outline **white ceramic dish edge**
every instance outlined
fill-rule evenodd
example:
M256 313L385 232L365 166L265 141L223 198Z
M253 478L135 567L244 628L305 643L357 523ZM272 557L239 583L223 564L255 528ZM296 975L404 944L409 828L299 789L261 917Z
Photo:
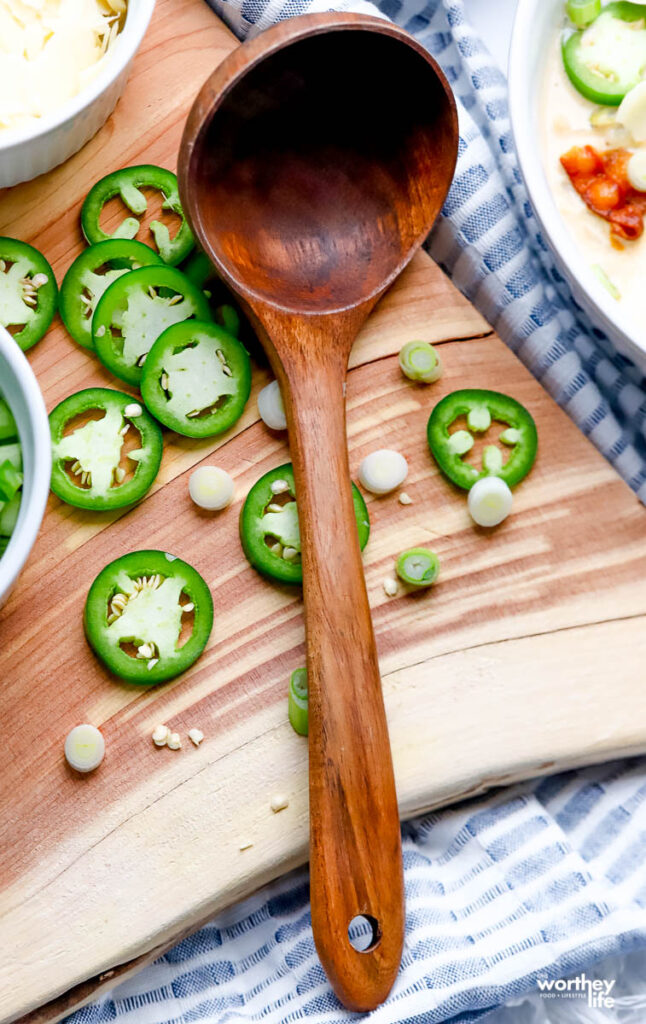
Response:
M24 474L23 495L17 524L4 555L0 559L0 609L13 588L35 542L43 517L48 496L51 471L51 443L48 417L44 401L35 376L25 356L10 334L0 326L0 387L9 402L16 421L23 452Z
M646 346L634 337L634 328L617 303L605 290L582 255L559 213L551 193L544 169L540 143L539 104L544 54L563 18L563 0L519 0L513 28L509 61L509 103L512 132L522 175L531 203L545 239L549 243L559 268L570 285L574 297L589 315L593 322L605 332L618 351L646 370Z
M49 171L69 158L96 134L112 112L125 87L132 63L152 16L155 0L130 0L126 22L114 45L111 57L103 69L87 87L56 111L44 118L35 126L0 133L0 188L11 186Z

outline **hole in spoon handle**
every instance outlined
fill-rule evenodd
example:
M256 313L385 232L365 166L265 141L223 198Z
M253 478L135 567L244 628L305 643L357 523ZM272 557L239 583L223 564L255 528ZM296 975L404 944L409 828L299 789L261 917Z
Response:
M364 953L372 952L380 941L382 933L379 921L373 916L369 914L357 914L350 922L348 928L348 940L353 949L357 952Z

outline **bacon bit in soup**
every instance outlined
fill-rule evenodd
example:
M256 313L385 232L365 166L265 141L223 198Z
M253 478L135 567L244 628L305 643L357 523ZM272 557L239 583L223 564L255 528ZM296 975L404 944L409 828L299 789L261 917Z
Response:
M590 145L574 147L560 157L561 162L573 186L590 210L610 222L611 239L636 240L643 233L646 208L646 192L638 191L631 185L628 174L628 163L632 156L631 152L625 149L612 149L600 152Z

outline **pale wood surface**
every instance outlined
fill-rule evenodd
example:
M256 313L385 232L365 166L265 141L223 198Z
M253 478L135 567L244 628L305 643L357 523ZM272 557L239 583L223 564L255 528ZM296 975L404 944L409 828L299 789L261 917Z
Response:
M51 1021L98 990L101 975L164 945L307 856L307 745L286 723L286 679L304 658L302 612L298 592L263 581L245 562L237 536L237 515L246 491L262 473L288 458L286 446L258 423L254 397L269 375L257 369L248 410L230 434L205 444L169 436L160 481L142 505L126 514L92 516L51 501L43 531L15 594L0 616L0 950L0 1021L5 1024L54 999L34 1020ZM354 475L362 456L376 447L395 447L409 458L411 506L402 508L393 497L369 500L373 533L364 557L385 693L402 816L523 777L646 749L643 672L646 655L646 518L636 498L505 347L422 255L379 305L354 348L348 387L350 463ZM199 83L234 42L200 0L161 0L125 98L100 136L66 166L38 182L0 194L0 230L39 244L61 276L80 246L76 217L84 192L104 171L144 159L174 166L182 119ZM89 582L106 562L127 550L150 546L171 550L195 564L212 587L216 610L215 630L204 657L182 678L148 693L121 685L101 670L82 638L81 613ZM425 427L430 408L443 393L461 386L499 387L526 403L537 420L541 448L535 470L516 491L514 515L490 535L471 526L464 499L439 477L426 450ZM57 324L30 356L50 408L64 396L92 383L119 386ZM400 549L417 544L433 546L442 560L442 579L431 593L387 599L381 585ZM187 495L188 469L218 451L216 461L236 477L236 505L220 516L199 515ZM403 381L394 358L403 341L416 336L441 341L447 373L440 385L420 389ZM65 769L61 746L69 727L85 719L102 726L107 744L106 762L94 776L80 780ZM151 729L161 719L183 733L198 725L207 736L200 749L154 750ZM289 793L290 808L273 816L268 803L276 790Z

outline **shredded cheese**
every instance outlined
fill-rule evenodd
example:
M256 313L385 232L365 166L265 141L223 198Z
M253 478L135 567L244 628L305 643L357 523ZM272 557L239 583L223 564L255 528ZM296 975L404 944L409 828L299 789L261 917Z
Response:
M127 0L0 0L0 78L6 85L0 91L0 131L28 127L54 111L82 90L101 69L123 23Z

